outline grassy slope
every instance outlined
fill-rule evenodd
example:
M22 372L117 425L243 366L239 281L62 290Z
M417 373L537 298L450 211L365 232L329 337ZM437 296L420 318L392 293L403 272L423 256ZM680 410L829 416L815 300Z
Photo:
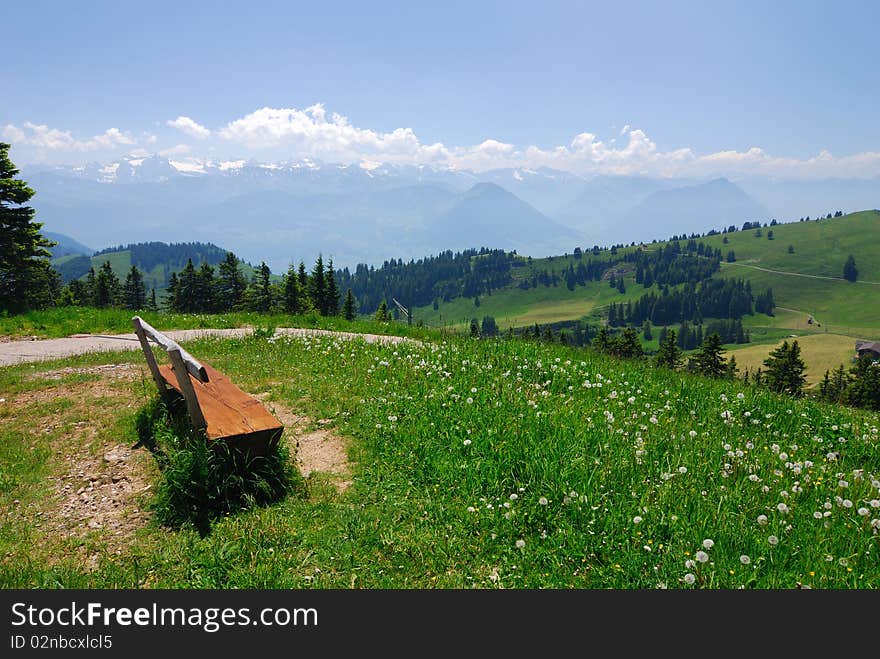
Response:
M729 244L723 244L723 235L699 239L720 249L724 255L731 249L737 254L737 263L723 265L719 276L749 278L756 290L772 287L777 305L813 315L828 331L866 338L880 338L880 315L874 311L880 304L880 287L865 283L850 284L841 278L843 264L849 253L854 255L861 279L880 282L880 212L866 211L835 219L773 226L774 240L767 240L765 228L761 238L755 238L752 231L727 234ZM627 293L623 297L609 289L606 282L592 282L571 292L563 285L553 288L541 287L524 291L515 288L515 284L526 275L528 268L514 269L515 282L512 287L481 298L482 306L476 309L471 300L454 300L441 306L435 313L429 306L414 310L415 317L435 325L451 322L460 325L475 316L493 315L502 327L546 323L580 318L610 302L638 297L645 291L634 283L631 274L627 279ZM573 256L532 260L533 267L561 272L573 259ZM760 317L753 326L799 329L798 325L782 324L796 317L783 315L782 320ZM749 266L839 278L833 281L764 272ZM795 249L795 254L787 254L790 243Z
M0 316L0 337L19 338L23 337L54 338L65 337L80 333L103 334L132 332L132 318L136 313L159 330L184 329L254 327L308 327L411 336L424 336L426 331L415 326L409 327L402 323L377 323L370 320L361 320L350 323L339 317L329 318L316 315L296 316L282 313L264 314L253 312L238 312L223 314L191 314L141 311L135 312L119 309L98 309L78 307L64 307L12 316Z
M0 530L0 585L5 587L510 588L625 588L686 587L685 575L695 574L696 586L721 588L880 587L879 545L871 527L880 473L879 416L781 397L734 382L718 382L653 370L644 364L614 361L592 353L542 344L467 340L394 347L314 339L200 341L187 346L252 393L266 392L271 402L320 420L350 438L354 485L342 496L313 478L309 496L216 520L211 533L202 539L192 528L172 531L148 524L121 542L110 528L78 532L69 538L57 528L62 482L80 487L68 459L81 454L101 456L109 446L134 444L133 414L149 397L149 377L117 381L88 397L99 376L70 373L54 381L39 376L42 371L60 366L142 361L138 355L95 355L65 362L0 369L1 506L7 512ZM687 566L707 538L714 540L708 562ZM132 460L151 461L150 454L140 449ZM829 516L813 519L827 502ZM52 480L72 472L73 480Z

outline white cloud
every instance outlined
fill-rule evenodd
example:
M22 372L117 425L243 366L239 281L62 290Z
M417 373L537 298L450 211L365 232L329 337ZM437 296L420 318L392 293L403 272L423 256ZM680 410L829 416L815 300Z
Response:
M41 150L56 151L94 151L102 149L110 149L117 146L136 144L136 140L130 135L116 128L110 128L103 133L86 140L77 140L70 132L48 127L47 125L41 125L25 122L23 126L24 130L10 124L4 128L4 135L16 143L31 146Z
M7 124L3 130L3 138L13 143L23 142L26 137L24 132L20 129L12 124Z
M175 119L166 121L166 125L177 129L192 137L199 139L205 139L211 136L211 131L198 123L191 118L186 116L179 116Z
M186 144L178 144L174 146L160 151L159 150L159 155L165 157L185 155L189 154L191 150L190 146Z
M552 146L518 145L503 141L499 135L471 145L424 144L410 127L399 127L385 132L353 125L346 116L328 112L321 103L301 109L264 107L233 120L214 132L183 115L164 123L198 140L201 153L190 144L164 141L145 131L137 139L115 127L87 139L78 139L71 132L32 123L0 125L0 136L13 144L26 160L60 160L70 153L107 152L119 156L128 153L146 154L146 150L131 150L132 145L143 146L164 157L175 157L181 168L197 171L208 156L213 161L234 162L240 159L271 161L299 160L305 162L321 160L358 165L369 171L381 163L428 164L479 171L499 168L532 169L547 167L580 174L643 175L670 177L745 176L753 175L803 179L880 177L880 153L869 151L837 157L826 150L802 159L773 155L757 145L743 151L725 150L701 155L688 147L663 150L642 130L629 125L605 139L592 132L580 132L568 144Z
M322 104L316 104L304 109L265 107L227 124L218 134L225 139L255 150L283 147L298 156L312 156L355 163L365 158L396 162L432 162L445 159L449 155L443 144L422 145L411 128L400 128L384 133L352 126L345 116L334 113L328 116Z

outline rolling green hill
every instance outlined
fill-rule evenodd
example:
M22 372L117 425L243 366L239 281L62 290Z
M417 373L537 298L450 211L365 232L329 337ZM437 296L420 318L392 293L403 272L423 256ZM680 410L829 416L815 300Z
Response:
M172 272L179 272L185 266L187 259L192 259L197 268L206 261L215 267L225 256L228 251L210 243L189 243L168 245L164 243L141 243L102 251L91 256L75 255L67 255L51 260L52 266L60 272L64 281L85 278L90 268L98 270L103 263L109 261L114 272L120 280L124 281L132 265L136 265L144 275L144 282L147 289L154 288L158 291L162 291L167 287L168 279ZM249 279L253 277L255 270L251 264L240 262L242 273Z
M823 334L805 343L804 357L808 364L810 382L817 382L826 370L851 360L855 339L880 339L880 240L880 211L872 210L833 218L761 227L759 237L753 229L703 237L696 240L721 251L725 258L732 249L736 261L724 263L714 277L748 279L756 293L771 288L777 306L773 317L760 314L743 318L754 342L746 347L727 346L732 350L748 350L738 361L753 368L759 366L772 348L785 338ZM512 271L513 283L479 299L479 307L473 298L459 298L414 309L413 318L435 326L466 327L471 318L494 317L501 329L582 319L595 324L607 317L607 304L637 299L647 291L636 282L633 270L625 272L626 293L620 293L605 281L588 281L570 291L562 280L555 286L523 289L517 286L535 270L562 272L577 260L571 254L541 259L519 258ZM844 261L852 254L860 274L855 284L842 278ZM666 243L652 243L643 249L658 250ZM638 248L631 247L617 250L620 255ZM603 250L601 259L610 253Z

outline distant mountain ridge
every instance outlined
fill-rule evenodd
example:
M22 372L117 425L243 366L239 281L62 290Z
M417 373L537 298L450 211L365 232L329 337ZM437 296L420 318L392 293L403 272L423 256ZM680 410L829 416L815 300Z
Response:
M32 202L47 230L76 235L88 244L100 246L154 240L169 242L218 241L250 261L266 260L276 272L301 259L311 262L320 252L340 265L381 262L391 254L410 259L449 248L504 247L537 257L573 250L575 246L609 245L739 224L747 220L794 219L777 213L790 199L828 200L809 214L849 208L836 197L856 194L861 207L880 207L880 180L822 184L822 194L807 195L809 186L750 179L747 189L728 179L707 181L626 176L584 176L547 168L510 168L479 172L421 165L363 163L350 165L324 163L309 159L276 163L246 161L176 160L153 156L77 167L23 168L23 176L38 193ZM491 194L482 185L491 183L511 195ZM749 194L749 188L761 191L760 199Z

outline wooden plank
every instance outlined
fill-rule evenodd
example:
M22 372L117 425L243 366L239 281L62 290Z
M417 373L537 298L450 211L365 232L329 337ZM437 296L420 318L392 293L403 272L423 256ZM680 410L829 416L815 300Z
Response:
M206 434L209 439L240 440L245 446L248 441L258 444L277 442L283 430L283 424L269 412L257 399L238 388L226 375L205 364L208 377L207 384L190 377L191 385L207 423ZM164 379L175 389L185 395L172 368L160 365L159 370Z
M174 377L178 384L175 388L182 393L186 402L188 411L194 428L199 429L205 429L207 425L205 417L201 408L200 403L195 393L189 373L184 363L179 349L173 349L168 351L172 364L172 370ZM166 378L173 385L173 379Z
M141 319L137 316L133 318L134 330L140 342L146 360L157 388L162 399L167 402L168 396L168 390L164 379L160 373L158 367L155 357L147 340L145 332L141 324Z
M156 343L165 349L169 353L173 350L179 351L182 360L185 365L188 372L194 377L202 382L206 382L208 378L207 372L204 368L201 363L174 341L154 328L141 318L138 315L133 318L136 327L139 325L146 335Z

